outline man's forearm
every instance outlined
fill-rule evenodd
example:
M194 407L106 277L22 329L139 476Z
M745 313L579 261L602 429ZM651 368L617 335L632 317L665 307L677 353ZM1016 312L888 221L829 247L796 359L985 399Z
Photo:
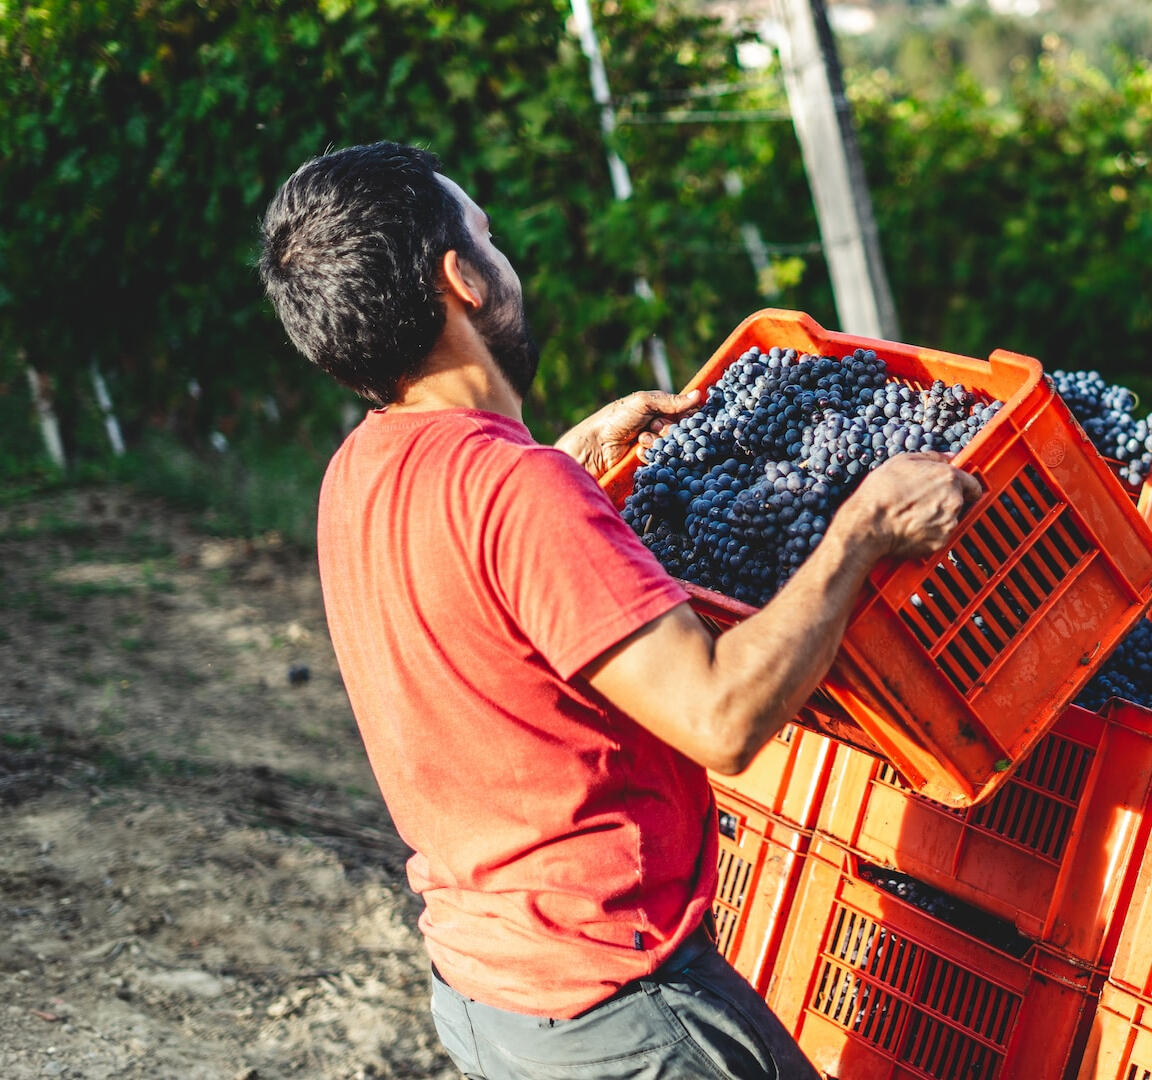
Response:
M739 772L769 738L794 718L831 667L861 588L882 552L873 544L860 542L860 532L834 525L818 548L782 590L763 609L717 638L712 661L718 685L723 687L724 698L717 706L745 741L732 764Z
M899 455L871 473L837 511L821 543L785 587L763 609L714 639L685 602L638 630L588 665L583 673L596 690L659 737L699 763L721 773L741 772L758 750L780 727L792 720L832 665L861 587L880 557L918 557L942 548L967 503L981 494L979 482L947 464L939 455Z

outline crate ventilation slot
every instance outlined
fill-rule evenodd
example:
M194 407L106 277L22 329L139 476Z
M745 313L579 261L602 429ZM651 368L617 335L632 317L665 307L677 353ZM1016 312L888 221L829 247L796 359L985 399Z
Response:
M1058 864L1063 858L1094 754L1091 748L1057 735L1049 735L1043 739L1001 790L985 803L973 807L969 821L974 826L1029 849Z
M989 800L967 809L948 808L950 813L965 818L969 826L1025 848L1058 864L1063 858L1095 753L1092 748L1056 734L1050 734L1041 740L1016 771ZM883 761L876 769L876 781L908 793L909 788L891 764ZM934 804L941 811L947 808Z
M808 1008L875 1046L919 1075L934 1080L996 1080L1020 1002L1019 996L948 960L899 933L842 905L837 905Z
M897 769L890 762L883 760L877 760L875 777L877 782L905 793L911 797L920 798L925 798L913 791L901 776ZM931 806L939 812L946 813L962 818L966 816L968 811L964 808L952 807L933 801Z
M1063 502L1056 497L1037 469L1027 465L957 540L901 608L901 617L958 691L966 695L978 688L991 666L1007 653L1063 582L1071 578L1082 561L1094 553Z
M744 858L729 846L722 844L718 859L718 884L713 908L717 926L718 948L723 955L729 955L732 939L741 922L740 916L747 897L751 892L756 865ZM730 814L721 814L721 834L727 836L725 818L732 822L732 836L734 836L736 819Z

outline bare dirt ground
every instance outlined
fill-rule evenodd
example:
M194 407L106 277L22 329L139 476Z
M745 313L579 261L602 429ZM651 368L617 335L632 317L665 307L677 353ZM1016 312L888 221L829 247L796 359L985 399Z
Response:
M0 509L0 923L0 1078L12 1080L46 1077L207 1080L274 1080L278 1078L459 1077L439 1047L427 1008L427 967L415 925L419 907L403 876L407 850L394 833L367 766L326 633L314 561L268 537L252 543L210 538L173 510L120 489L61 492Z

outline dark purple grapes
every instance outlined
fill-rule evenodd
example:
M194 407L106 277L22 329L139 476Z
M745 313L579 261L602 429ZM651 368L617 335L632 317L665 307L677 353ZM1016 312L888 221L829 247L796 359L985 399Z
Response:
M1142 618L1115 649L1086 685L1076 699L1077 704L1093 710L1100 709L1110 698L1121 698L1147 708L1152 708L1152 622Z
M1143 483L1152 471L1152 417L1137 418L1134 414L1136 399L1128 389L1108 382L1096 371L1058 371L1050 373L1057 391L1098 451L1120 463L1120 476L1134 488ZM1075 703L1090 709L1100 709L1109 699L1118 698L1152 709L1152 624L1143 618L1121 642L1079 694Z
M710 389L701 408L658 439L635 474L633 491L622 508L624 517L672 574L754 605L766 604L821 542L836 509L871 469L897 453L926 450L959 451L1003 404L939 380L926 387L914 387L889 379L885 362L872 350L859 349L839 360L775 347L764 352L754 346L733 362Z
M1001 951L1022 958L1034 944L1019 933L1013 924L982 909L953 897L936 887L903 873L888 868L860 863L860 879L919 909L934 918L979 939Z
M1057 391L1097 450L1103 455L1120 463L1120 476L1134 488L1143 483L1152 471L1152 416L1137 418L1134 414L1136 400L1131 391L1121 386L1108 383L1097 371L1072 371L1057 370L1050 373Z

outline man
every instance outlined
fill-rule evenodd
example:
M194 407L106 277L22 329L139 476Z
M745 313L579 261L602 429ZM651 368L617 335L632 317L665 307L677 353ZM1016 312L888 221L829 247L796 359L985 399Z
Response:
M292 341L306 357L377 406L337 451L325 477L319 507L318 554L330 633L370 761L399 833L412 848L409 881L426 902L420 924L432 962L432 1010L444 1046L467 1077L509 1078L814 1077L815 1072L759 996L717 953L708 931L716 874L716 821L705 768L735 774L797 712L832 663L857 591L878 558L926 553L942 546L979 484L934 455L903 455L874 472L842 507L812 558L764 610L715 639L695 616L684 594L624 523L594 480L630 447L694 407L694 398L653 393L634 394L589 417L550 448L534 443L520 417L537 365L518 278L491 238L488 216L421 150L380 142L331 153L302 165L274 197L263 222L262 279Z

